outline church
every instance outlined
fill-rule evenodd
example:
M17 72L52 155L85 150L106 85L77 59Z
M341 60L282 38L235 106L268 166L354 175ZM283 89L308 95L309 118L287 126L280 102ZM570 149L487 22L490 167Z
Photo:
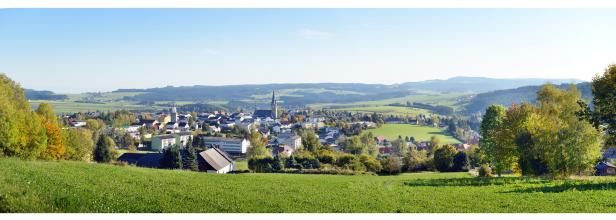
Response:
M269 110L255 110L255 112L253 114L253 118L266 119L266 118L277 119L278 113L277 114L278 109L277 102L275 94L275 91L272 91L271 109Z

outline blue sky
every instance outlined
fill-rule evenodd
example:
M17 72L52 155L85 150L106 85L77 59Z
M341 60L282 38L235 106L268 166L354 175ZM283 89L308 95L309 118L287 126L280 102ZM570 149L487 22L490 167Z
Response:
M168 86L322 82L396 83L460 76L570 78L589 80L611 63L616 63L616 10L612 9L1 9L0 14L0 70L27 88L52 90L58 92L110 91L119 88L143 88Z

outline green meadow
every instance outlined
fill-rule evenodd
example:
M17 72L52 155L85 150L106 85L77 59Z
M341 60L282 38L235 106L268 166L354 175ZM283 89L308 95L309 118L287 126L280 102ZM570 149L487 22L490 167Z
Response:
M386 139L390 140L394 140L398 138L398 136L407 137L414 137L416 141L429 141L432 136L436 136L440 138L443 144L450 144L461 143L460 141L439 128L427 126L414 125L406 124L383 124L380 128L370 129L364 130L364 132L372 132L374 136L378 136L383 135Z
M430 112L425 109L394 106L369 106L365 107L359 107L337 108L332 110L339 111L359 112L364 113L377 113L389 116L389 115L400 116L408 116L412 117L416 116L420 114L429 114Z
M366 175L354 176L275 174L211 174L194 172L151 169L66 161L48 162L0 158L0 212L86 212L153 213L164 212L183 213L187 212L228 213L392 213L400 212L417 213L429 213L560 212L616 212L616 177L587 177L582 179L554 180L538 178L508 177L484 179L470 176L466 173L417 173L394 176L376 176Z

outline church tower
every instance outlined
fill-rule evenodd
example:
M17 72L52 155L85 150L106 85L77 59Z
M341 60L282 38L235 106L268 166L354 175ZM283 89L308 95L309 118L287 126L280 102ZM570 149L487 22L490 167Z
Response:
M273 89L272 93L271 110L271 115L272 119L277 119L278 114L277 113L278 109L277 102L275 95L275 91Z

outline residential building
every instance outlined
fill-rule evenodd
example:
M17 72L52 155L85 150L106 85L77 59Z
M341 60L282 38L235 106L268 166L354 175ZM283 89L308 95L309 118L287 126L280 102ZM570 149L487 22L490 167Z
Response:
M216 137L212 137L202 136L203 143L205 143L206 147L213 148L219 148L226 152L230 154L245 154L250 144L248 140L239 138L230 138Z

